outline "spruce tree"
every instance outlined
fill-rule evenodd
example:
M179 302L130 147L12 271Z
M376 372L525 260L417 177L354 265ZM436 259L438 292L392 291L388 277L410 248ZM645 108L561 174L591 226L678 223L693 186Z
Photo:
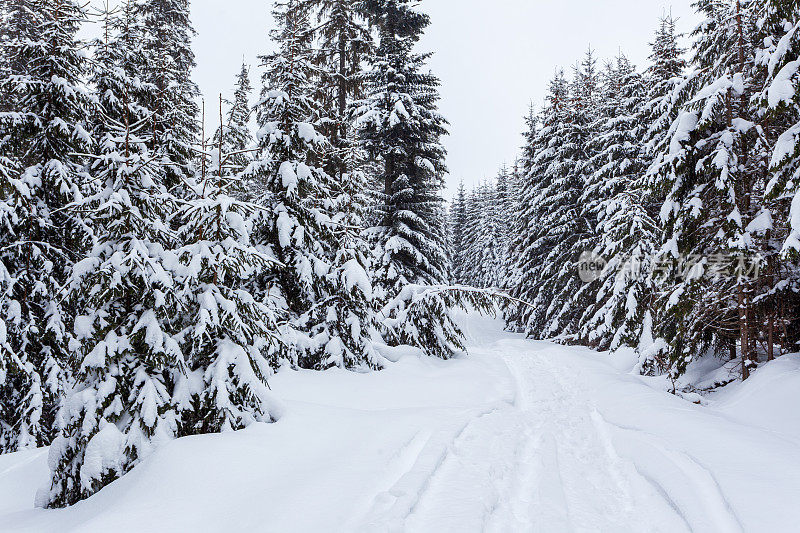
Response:
M280 304L270 297L258 299L252 290L252 281L268 272L274 272L279 266L273 254L257 247L252 238L249 221L262 207L236 199L244 195L241 178L227 178L220 168L216 174L197 181L180 207L180 219L184 222L178 233L181 245L175 252L179 261L178 276L182 313L180 345L187 371L174 375L175 389L172 402L177 410L177 436L223 432L242 429L255 422L276 421L280 410L270 394L267 379L286 351L278 330Z
M250 97L252 90L250 79L250 67L244 62L237 77L233 100L230 105L225 122L218 127L212 139L212 149L215 155L210 173L219 172L225 175L241 173L247 166L252 158L247 150L253 146L254 139L250 129L251 108L250 103Z
M260 156L248 169L249 178L263 192L258 202L263 205L263 213L256 222L258 243L274 251L276 257L286 268L258 279L259 293L266 296L273 285L286 305L290 341L294 346L294 363L307 368L378 366L382 363L369 340L376 327L372 303L373 294L368 257L354 229L359 213L351 208L355 192L336 183L323 167L325 153L330 147L328 140L317 130L321 104L315 97L314 81L318 71L313 61L312 34L307 4L293 0L277 3L274 15L278 25L272 35L279 48L274 54L264 57L264 88L258 109Z
M533 301L532 295L528 291L532 269L536 266L536 257L534 257L532 247L538 227L538 218L534 208L539 190L539 175L533 173L534 162L539 153L539 147L537 143L541 117L535 113L532 104L526 119L527 128L523 134L524 140L521 156L515 168L515 178L514 182L515 194L512 238L510 244L511 263L510 270L512 278L509 285L511 294L522 301ZM527 306L517 306L506 310L506 320L510 328L517 330L524 330L531 308ZM551 82L551 92L553 87ZM548 99L552 98L552 93Z
M27 70L28 62L25 56L21 54L20 44L26 39L33 39L37 15L33 0L4 0L0 5L0 48L0 77L6 81L10 75L23 75ZM0 111L10 111L15 109L16 96L11 85L5 83L0 86L0 94L2 98L0 105Z
M304 0L304 6L315 13L318 24L315 29L318 47L315 53L315 62L319 69L318 97L323 104L318 111L320 115L319 130L328 139L330 144L325 155L327 172L338 179L348 175L352 179L354 174L361 171L360 158L355 155L358 149L352 124L352 105L362 95L364 62L372 53L373 41L362 2L355 2L348 0Z
M590 177L582 201L594 213L597 223L598 245L591 251L606 262L606 267L599 275L597 296L583 315L581 336L594 346L615 349L622 345L637 346L644 317L652 293L651 278L652 262L658 237L658 224L647 213L645 201L645 185L641 180L647 165L640 142L647 128L639 119L645 91L643 79L623 54L607 69L603 82L599 124L597 133L592 140L594 174Z
M593 284L583 283L579 275L579 260L582 253L593 249L595 236L594 214L580 201L592 169L588 143L592 135L597 98L597 79L594 59L590 51L580 66L576 67L568 98L545 152L538 164L544 164L542 171L545 178L536 210L540 218L541 229L538 233L542 237L536 243L544 246L544 268L537 269L535 311L528 324L529 334L541 338L575 335L578 331L578 321L591 296Z
M646 95L639 113L642 124L646 127L641 146L642 156L648 163L648 168L636 186L640 189L647 216L656 223L656 232L653 237L656 251L663 240L663 225L660 213L668 192L659 186L658 170L663 163L671 137L667 134L690 95L691 82L684 74L687 67L684 50L679 43L679 35L676 30L676 21L670 16L665 16L660 19L651 47L650 64L644 75ZM654 280L655 269L661 265L656 252L653 258L637 267L641 280L651 287L640 294L638 302L649 301L642 317L637 348L640 357L639 372L650 373L665 369L668 365L664 359L665 341L653 335L654 322L659 310L658 287ZM646 238L641 245L647 246Z
M667 133L680 112L680 108L687 98L686 92L687 80L684 75L688 62L684 59L685 51L680 45L675 20L670 16L661 17L651 48L650 64L645 74L645 81L647 88L647 94L641 110L641 120L647 125L647 131L643 141L643 149L652 166L656 169L660 164L670 139ZM663 203L664 198L651 198L651 215L655 216Z
M172 267L178 259L171 251L176 244L166 220L178 209L176 199L166 190L163 162L147 148L150 112L145 103L154 88L140 82L141 68L145 64L141 32L129 1L119 17L105 12L104 40L96 44L96 69L92 80L99 104L93 133L99 144L90 171L100 190L76 204L96 237L94 246L75 267L69 285L69 300L76 306L75 339L71 347L76 355L76 383L64 407L65 428L51 448L52 483L42 506L63 507L88 497L135 466L159 442L174 437L176 418L171 396L171 380L185 370L179 343L181 328L177 317L183 307Z
M428 285L446 283L449 277L446 247L446 229L441 191L446 168L444 163L445 151L438 139L445 134L446 121L437 111L439 81L432 73L422 71L430 54L416 54L413 48L430 22L429 17L414 10L414 4L408 0L368 0L365 4L379 35L379 43L366 77L366 97L358 105L357 111L361 137L369 154L380 161L378 180L383 186L378 226L370 229L369 235L375 244L376 266L376 280L379 290L378 297L386 301L394 297L407 284Z
M106 12L106 40L97 45L97 71L93 80L100 109L94 132L100 149L90 170L101 189L78 205L98 239L87 257L76 265L70 285L70 297L77 309L73 350L78 354L78 379L64 410L66 427L51 449L52 485L41 504L53 507L67 506L87 497L133 468L161 443L175 437L240 429L255 421L273 421L278 414L265 382L279 348L274 308L255 299L244 287L252 276L275 265L274 259L251 245L247 220L257 208L233 199L229 192L240 183L220 173L195 183L178 199L167 187L166 157L149 153L149 111L146 107L152 88L141 82L142 56L147 54L133 8L129 2L119 18ZM175 216L183 222L178 232L173 232L168 222Z
M21 3L25 29L3 47L11 66L2 84L6 93L16 95L9 104L11 109L0 111L0 126L5 170L0 187L5 203L1 255L5 273L0 280L0 304L5 320L5 352L13 354L14 364L11 370L6 366L5 379L0 385L0 397L4 412L0 439L5 451L49 444L58 428L56 413L60 400L68 386L68 344L71 334L69 310L64 308L61 288L88 238L86 227L79 213L67 207L89 191L82 156L90 150L89 119L90 101L82 83L85 70L85 57L76 34L84 16L83 8L71 0L45 0L33 6Z
M456 284L467 284L465 273L468 267L465 256L465 249L472 236L467 231L467 203L468 201L463 180L460 180L457 195L450 208L450 225L452 269L453 278Z
M470 286L481 288L496 287L496 276L498 261L499 247L496 241L497 233L493 211L494 189L489 183L483 183L473 191L468 202L467 217L467 229L469 237L465 251L465 260L468 274L467 279Z
M170 189L185 187L185 181L193 176L192 162L195 156L193 149L199 131L197 101L199 90L191 77L191 71L195 64L195 57L190 45L194 32L190 19L190 9L189 0L142 0L137 3L137 17L141 19L144 29L144 48L148 59L142 74L142 81L154 85L157 90L146 104L151 112L151 129L148 145L152 153L164 158L167 175L167 184Z
M771 216L763 207L765 168L763 136L758 125L758 110L751 105L753 92L758 83L759 73L754 63L755 29L754 2L736 2L729 4L700 0L695 6L707 19L696 33L694 61L701 70L691 81L692 96L672 126L669 151L665 157L661 186L669 191L661 213L666 229L664 252L678 271L677 281L666 281L660 322L664 328L662 335L669 343L669 355L673 376L682 373L693 358L707 351L735 355L738 343L742 376L746 378L756 361L755 350L756 319L753 303L756 287L748 272L766 246L765 235L771 224Z
M511 296L531 304L521 309L516 328L532 336L540 336L546 320L544 316L552 296L552 286L546 283L553 275L553 265L547 261L547 254L557 244L550 225L544 223L545 217L549 212L545 206L546 202L553 200L547 195L560 174L566 171L562 156L567 140L567 127L570 119L569 98L569 84L560 70L550 84L545 106L542 111L537 130L535 121L530 120L530 134L535 137L528 141L524 166L529 168L524 179L520 217L524 220L527 228L526 237L516 243L517 257L515 269L518 273L517 282Z
M767 255L762 279L766 279L771 290L770 297L761 299L769 305L763 310L767 356L770 360L776 355L775 346L780 343L780 350L790 351L799 338L791 324L800 304L800 269L796 266L800 252L800 195L795 178L800 161L800 145L797 141L800 121L800 90L797 79L797 59L800 53L797 35L800 6L797 2L788 0L769 0L756 7L759 30L756 58L763 71L764 81L757 95L764 114L764 132L770 142L769 165L766 202L772 214L773 229L766 236L772 240L773 249L779 250L780 254Z
M511 269L510 262L511 220L513 208L512 187L512 177L505 164L498 173L493 192L493 204L490 215L493 220L492 224L495 245L497 249L497 256L492 287L500 289L506 289L510 287L510 275Z

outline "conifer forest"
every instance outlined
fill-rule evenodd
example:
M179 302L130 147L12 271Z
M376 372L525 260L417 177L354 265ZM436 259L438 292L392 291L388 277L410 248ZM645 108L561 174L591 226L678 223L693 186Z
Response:
M257 7L271 15L263 34L257 62L232 64L229 91L207 96L193 79L197 63L192 5L212 0L0 0L0 531L639 531L790 532L800 519L800 164L800 0L678 0L697 17L690 29L667 10L656 9L645 64L637 64L623 51L603 58L592 48L553 71L534 73L545 100L530 103L515 159L496 162L496 176L461 176L449 171L445 140L454 127L441 110L445 94L424 37L434 23L426 4L473 9L454 0L264 0Z

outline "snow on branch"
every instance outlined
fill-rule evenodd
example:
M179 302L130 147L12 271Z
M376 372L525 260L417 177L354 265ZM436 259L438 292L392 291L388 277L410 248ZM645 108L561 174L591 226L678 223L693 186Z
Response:
M483 314L495 316L502 305L509 306L530 305L495 290L460 286L417 285L411 284L404 287L397 296L386 304L381 311L384 337L391 346L408 345L420 348L426 355L447 359L466 350L463 332L456 322L453 315L453 310L477 311Z

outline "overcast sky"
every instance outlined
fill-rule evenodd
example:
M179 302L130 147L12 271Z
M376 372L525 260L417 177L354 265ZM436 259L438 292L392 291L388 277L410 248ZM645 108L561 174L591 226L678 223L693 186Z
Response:
M441 110L451 123L449 136L445 140L449 155L448 198L462 178L469 186L494 175L501 164L513 162L520 146L525 114L530 102L541 106L548 81L559 66L569 69L591 45L601 60L612 57L622 50L639 66L645 65L653 32L661 15L670 11L679 19L679 29L688 32L697 23L687 0L423 0L420 8L431 15L432 23L419 49L435 52L430 67L443 80ZM192 0L193 20L198 33L195 44L198 65L195 78L206 97L208 116L216 118L218 93L229 94L242 59L257 64L256 56L268 50L271 0ZM256 87L261 85L254 70L253 80Z

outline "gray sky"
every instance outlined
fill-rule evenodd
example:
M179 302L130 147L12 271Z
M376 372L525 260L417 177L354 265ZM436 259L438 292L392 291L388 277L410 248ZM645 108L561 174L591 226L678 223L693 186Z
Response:
M470 186L494 175L502 163L512 163L518 151L524 126L523 118L531 101L538 107L543 100L548 81L559 66L569 69L591 45L601 60L613 57L622 49L638 66L644 65L649 54L649 44L660 16L671 9L682 31L687 32L697 24L688 0L424 0L420 5L433 19L419 50L435 52L430 67L443 80L441 110L451 123L450 136L445 139L450 171L447 196L451 196L461 178ZM194 44L198 65L195 78L206 98L208 126L215 127L218 121L218 93L229 95L243 57L248 63L257 65L256 56L268 50L271 0L192 0L193 21L198 34ZM253 69L253 84L260 88L259 72Z

